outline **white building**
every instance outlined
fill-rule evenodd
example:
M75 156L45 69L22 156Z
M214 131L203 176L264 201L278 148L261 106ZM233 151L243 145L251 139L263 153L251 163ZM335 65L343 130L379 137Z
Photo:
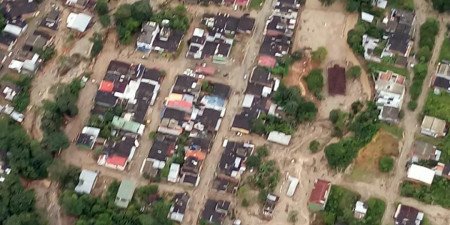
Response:
M72 13L74 12L70 13L67 19L67 26L68 28L76 30L80 32L84 32L87 28L92 18L92 17L86 14L82 13Z
M287 146L290 143L291 135L288 135L281 132L275 131L271 131L273 132L270 132L267 139L268 141L283 145Z
M413 164L409 167L409 168L407 172L407 178L412 180L417 181L430 185L432 184L435 175L435 171L431 169L419 165Z
M136 46L137 50L144 52L150 52L152 48L153 43L156 37L160 30L159 25L155 22L151 21L146 23L142 26L141 33L137 39Z
M79 177L79 182L77 186L75 188L75 192L80 193L90 194L91 191L95 185L97 179L98 173L93 171L87 170L82 170Z

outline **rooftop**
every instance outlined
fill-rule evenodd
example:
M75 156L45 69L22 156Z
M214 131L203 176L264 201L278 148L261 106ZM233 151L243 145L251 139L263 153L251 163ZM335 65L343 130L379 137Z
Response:
M346 91L346 79L345 68L339 66L339 65L336 64L332 67L328 68L328 91L330 95L345 95Z

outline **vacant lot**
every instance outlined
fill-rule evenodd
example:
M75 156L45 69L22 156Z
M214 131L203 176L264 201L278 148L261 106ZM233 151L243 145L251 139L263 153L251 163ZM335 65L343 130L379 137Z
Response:
M432 92L430 92L424 107L424 114L427 115L433 116L447 121L450 121L450 94L446 93L442 93L438 95L437 95Z
M354 167L350 176L354 179L363 181L368 182L373 178L378 177L382 174L379 170L379 160L384 156L398 156L399 150L399 142L397 138L385 130L381 129L375 136L371 142L359 152L359 154L355 161Z
M445 38L445 39L441 48L439 59L442 60L450 60L450 37ZM450 33L447 33L447 36L450 35Z

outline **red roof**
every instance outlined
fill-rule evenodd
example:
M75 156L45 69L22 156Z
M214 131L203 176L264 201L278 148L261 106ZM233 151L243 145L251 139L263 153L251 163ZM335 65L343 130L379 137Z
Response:
M112 92L114 87L114 83L112 82L103 80L100 84L99 90L105 92Z
M345 68L339 66L339 65L335 65L332 67L328 68L328 90L330 95L345 95L346 91L346 81Z
M315 181L314 187L311 193L309 200L310 203L314 203L323 204L326 199L326 195L331 185L329 181L319 179Z
M275 57L270 56L266 55L263 55L259 57L258 61L258 65L265 67L271 68L275 67L277 61Z
M197 66L195 70L196 73L200 73L206 75L214 75L216 71L216 69L212 66L204 66L206 67L201 66Z
M127 158L119 156L114 155L107 157L106 162L106 163L117 166L125 166L127 161Z
M249 1L247 0L237 0L234 2L238 5L245 6L247 5Z
M186 110L189 111L192 109L192 103L190 102L179 100L171 100L173 101L168 101L166 105L168 106L166 107L175 108L181 108Z

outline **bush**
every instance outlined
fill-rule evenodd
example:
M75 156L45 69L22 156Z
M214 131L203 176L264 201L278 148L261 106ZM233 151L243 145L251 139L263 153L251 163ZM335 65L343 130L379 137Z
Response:
M314 95L316 97L319 99L320 99L322 95L321 94L324 84L323 76L322 73L321 69L312 69L309 74L304 78L306 82L308 88Z
M99 16L105 15L108 14L109 11L108 4L107 0L98 0L97 2L96 0L95 10Z
M435 94L431 91L428 95L425 105L423 109L424 114L436 117L442 119L446 121L450 121L450 94L445 92L443 92L439 94Z
M93 44L90 54L92 58L94 58L102 51L103 47L103 39L102 35L98 33L94 33L93 37L90 40Z
M417 107L417 101L413 100L412 100L408 102L407 108L412 111L414 111Z
M287 87L282 84L281 83L279 87L273 96L273 100L280 106L283 107L283 111L287 114L287 116L292 118L298 123L306 122L307 121L312 121L315 117L317 113L317 109L314 103L307 101L302 97L301 97L299 89L295 87Z
M160 23L164 20L166 19L170 21L169 25L172 29L181 31L185 32L189 29L190 21L187 15L187 11L185 6L183 5L179 5L174 8L168 8L164 9L157 13L153 15L151 20Z
M394 166L394 159L392 157L388 156L384 156L380 159L379 164L379 170L382 172L386 173L392 171L392 170Z
M400 195L407 197L411 197L428 204L437 204L443 206L441 207L450 208L450 201L449 194L448 190L450 189L450 183L447 179L442 177L436 176L434 179L433 183L429 186L419 184L408 181L402 182L400 189Z
M356 79L360 77L361 73L361 67L359 66L353 66L347 70L347 71L346 75L351 78L354 79Z
M332 5L335 1L336 0L320 0L320 1L323 6L328 6Z
M56 50L53 45L51 45L41 49L39 49L35 51L40 57L43 61L44 62L46 62L52 59L56 54Z
M309 146L309 150L314 153L318 151L319 151L320 143L316 140L314 140L310 142Z
M312 60L316 62L321 63L326 59L327 55L327 49L324 47L319 47L319 48L311 53L311 56Z
M132 39L132 35L134 35L139 30L143 23L149 21L152 17L152 10L149 1L140 0L131 4L123 4L119 6L114 14L119 40L120 44L130 44Z
M111 24L111 20L109 15L105 14L107 15L101 15L99 18L99 20L101 24L103 27L107 27Z
M17 81L15 81L15 84L21 88L21 91L13 98L12 103L13 106L16 111L23 112L28 106L30 102L30 90L32 82L32 78L30 77L25 77Z

